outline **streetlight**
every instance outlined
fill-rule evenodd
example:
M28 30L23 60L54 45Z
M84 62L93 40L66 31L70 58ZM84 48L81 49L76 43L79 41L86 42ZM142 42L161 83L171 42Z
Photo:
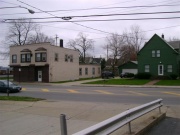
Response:
M36 12L32 10L25 7L19 6L15 6L13 7L1 7L0 9L15 8L22 8L27 9L29 13L34 14Z

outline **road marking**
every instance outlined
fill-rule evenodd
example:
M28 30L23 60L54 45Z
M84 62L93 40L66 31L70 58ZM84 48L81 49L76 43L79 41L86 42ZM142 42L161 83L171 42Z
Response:
M43 92L49 92L49 90L47 89L42 89Z
M149 95L137 92L131 91L127 91L130 93L139 95L143 96L147 96Z
M22 88L22 91L26 91L26 88Z
M77 90L67 89L70 93L79 93L81 92L75 91Z
M163 92L161 93L169 94L177 96L180 96L180 94L172 92Z
M101 90L94 90L94 91L104 94L114 95L114 93L109 92Z

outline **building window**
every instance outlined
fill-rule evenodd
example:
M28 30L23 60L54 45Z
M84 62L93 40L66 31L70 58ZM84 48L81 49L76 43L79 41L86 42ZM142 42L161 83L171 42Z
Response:
M36 53L36 60L37 62L41 61L41 54L40 53Z
M21 62L25 62L25 58L26 58L25 54L21 54Z
M55 53L55 61L58 61L58 53Z
M150 69L149 65L145 65L145 72L149 72L150 70L148 69Z
M98 68L98 74L100 74L100 68Z
M152 50L152 57L155 57L155 50Z
M73 55L70 55L70 62L73 62Z
M17 63L17 55L12 55L12 63Z
M47 57L46 53L36 53L35 56L35 61L38 62L46 62L46 57Z
M95 75L95 68L93 66L92 70L92 74Z
M172 72L172 65L168 65L167 68L167 72Z
M156 54L158 58L159 56L160 58L160 50L157 50Z
M82 68L79 68L79 75L82 76Z
M68 55L66 53L65 58L65 62L68 62Z
M31 62L31 54L29 53L25 54L21 54L21 63L27 62Z
M42 60L42 61L46 61L46 53L41 53L42 58L41 56Z
M85 68L85 75L88 75L88 68Z
M27 54L26 55L26 60L27 62L31 62L31 54L29 53Z

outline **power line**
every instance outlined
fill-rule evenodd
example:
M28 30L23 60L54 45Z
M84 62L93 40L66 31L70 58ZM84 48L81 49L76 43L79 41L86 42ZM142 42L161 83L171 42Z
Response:
M66 21L66 22L70 22L77 25L90 29L94 30L105 33L112 34L112 33L104 31L98 29L92 28L91 27L80 24L70 21ZM23 2L19 0L16 1L18 1L33 8L38 9L38 10L46 13L52 16L57 17L59 17L52 14L47 12L35 7Z
M71 29L59 27L55 26L45 25L40 24L43 26L45 26L50 27L63 29L68 30L81 32L92 33L98 34L102 34L103 33L92 32L79 30Z
M118 2L116 3L105 5L94 7L95 8L102 7L106 6L113 5L120 3L125 3L135 1L137 0L132 0L130 1ZM0 14L0 16L6 15L10 15L21 14L28 14L26 13L17 13L13 14ZM38 13L45 13L41 11L42 12L35 12ZM45 11L48 12L54 12L52 11ZM17 4L16 3L16 5L17 5ZM69 12L68 11L68 13L69 13Z
M6 3L14 5L18 5L17 4L9 2L8 2L1 0L0 1L1 2Z
M151 29L152 30L141 31L137 33L139 33L148 32L158 30L170 28L176 27L180 27L180 25L177 25L173 26L169 26L161 28ZM94 38L96 39L100 39L105 38L107 37L102 37L98 38ZM147 40L149 40L148 38ZM129 32L129 34L130 34L130 33ZM145 38L145 40L146 40L146 39Z
M67 18L71 19L72 18L85 18L88 17L86 18L91 17L99 17L114 16L126 16L131 15L129 16L136 15L145 15L160 14L169 14L180 13L180 11L170 11L168 12L151 12L139 13L141 12L137 13L133 13L119 14L104 14L90 15L76 16L68 16ZM49 19L58 18L62 19L65 17L44 17L42 18L22 18L25 19ZM22 20L20 19L3 19L6 20Z
M57 12L72 11L76 11L91 10L100 10L115 9L120 9L118 8L125 9L134 8L138 8L142 7L140 8L144 7L148 8L153 7L167 7L171 6L169 7L174 6L179 6L180 4L175 4L177 5L159 5L145 6L134 6L120 7L114 7L100 8L91 8L77 9L68 9L60 10L56 10L44 11L47 12ZM17 14L15 15L20 14L29 14L27 13L17 13L13 14L0 14L0 16L9 15L14 15ZM35 12L38 13L45 13L43 12Z
M0 7L0 9L4 9L11 8L18 8L20 6L15 6L13 7Z
M75 23L76 22L95 22L110 21L124 21L139 20L165 20L176 19L180 19L180 17L166 17L162 18L131 18L127 19L129 18L123 19L108 19L94 20L82 20L68 21L43 21L39 22L41 21L35 22L32 23L54 23L61 22L66 23L70 22L81 26L95 30L97 29L95 29L90 27ZM2 22L5 23L14 23L12 22ZM98 31L103 32L105 31L98 30ZM113 33L105 32L106 33L112 34ZM23 23L29 23L27 22L20 22Z
M174 6L179 6L180 4L175 4L177 5L157 5L147 6L143 5L139 6L132 6L118 7L113 7L99 8L89 8L75 9L70 9L56 10L50 10L45 12L57 12L72 11L77 11L92 10L100 10L115 9L120 9L118 8L123 9L135 8L139 8L142 7L140 8L145 7L167 7L171 6L169 7ZM42 12L35 12L38 13L44 13Z
M173 2L172 1L169 3L169 0L166 0L161 2L152 3L150 4L151 6L156 4L160 4L160 3L167 3L167 4L177 3L177 2ZM127 11L126 10L124 12L130 12L130 11L141 10L141 9L146 9L151 7L146 7L147 8L133 9L133 10L127 10ZM117 11L103 12L103 13L110 13L110 12L115 12L118 11L118 12L122 10L116 10ZM168 2L168 3L167 2ZM179 3L179 2L178 2ZM177 5L177 4L176 4Z

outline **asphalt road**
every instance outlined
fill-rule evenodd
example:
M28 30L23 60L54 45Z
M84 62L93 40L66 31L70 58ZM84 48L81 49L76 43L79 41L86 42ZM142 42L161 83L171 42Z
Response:
M140 88L126 87L88 87L74 86L70 86L52 85L54 86L48 85L38 85L36 86L31 84L29 85L22 85L23 88L21 93L12 93L13 95L22 96L29 96L47 99L50 100L57 100L78 101L100 102L117 103L136 103L141 104L152 101L156 99L161 98L165 101L162 102L167 105L180 105L180 90L175 88L144 88L138 87Z
M179 135L180 119L179 111L180 99L180 90L176 88L145 88L137 87L139 88L129 87L87 87L75 86L53 85L54 86L48 85L35 85L31 84L29 85L21 84L22 88L23 86L22 92L18 93L11 93L11 95L18 96L28 96L42 98L46 99L50 101L56 100L75 101L79 101L84 102L82 101L91 102L116 103L139 104L143 104L152 101L156 99L162 98L164 106L168 106L172 109L168 111L169 115L166 119L156 126L148 133L145 135L161 135L159 134L168 135ZM5 95L5 93L0 93L0 95Z

